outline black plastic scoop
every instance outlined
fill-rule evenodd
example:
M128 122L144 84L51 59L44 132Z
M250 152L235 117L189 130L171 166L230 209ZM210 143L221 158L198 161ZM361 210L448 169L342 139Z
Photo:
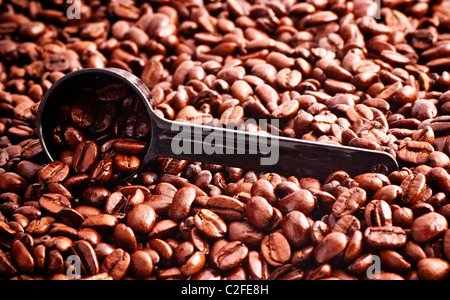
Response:
M170 157L179 159L237 167L250 170L324 179L336 170L344 170L352 176L368 172L382 172L387 174L398 169L397 161L388 153L352 147L332 145L272 135L265 135L227 128L205 126L164 119L155 114L155 104L148 87L135 75L120 69L84 69L68 74L55 83L45 95L40 105L37 118L37 127L40 140L44 151L50 160L58 160L63 149L55 143L54 132L56 125L61 122L61 107L69 105L77 97L98 103L97 109L124 93L126 89L141 105L141 114L146 114L151 125L150 133L145 137L148 148L142 155L139 169L130 174L122 174L115 179L120 181L133 177L152 160L159 157ZM119 109L118 116L126 114ZM112 87L100 88L106 84ZM272 120L263 120L270 124ZM255 120L258 125L261 120Z

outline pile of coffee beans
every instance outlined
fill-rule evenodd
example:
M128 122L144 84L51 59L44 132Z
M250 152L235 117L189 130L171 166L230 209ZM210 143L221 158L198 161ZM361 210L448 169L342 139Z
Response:
M222 0L218 1L134 0L86 0L70 1L0 0L0 279L448 279L450 271L450 104L450 21L450 4L439 0L351 0ZM325 181L167 158L158 158L127 182L110 185L111 168L126 173L135 168L150 129L135 100L126 96L120 86L93 84L67 96L74 101L60 110L60 127L52 134L64 147L58 161L48 163L37 136L36 113L45 92L60 78L76 69L115 67L134 73L149 87L160 117L204 124L237 122L248 119L279 119L278 135L301 139L385 151L396 157L402 169L389 174L367 173L350 177L344 170L331 173ZM109 102L111 109L96 112L95 101ZM245 130L261 130L251 126Z
M59 162L54 163L55 167L62 171L52 172L48 179L39 178L43 182L52 180L52 176L59 174L68 178L71 169L76 173L88 178L89 184L94 185L101 185L125 180L134 174L139 168L147 150L151 127L150 118L142 101L126 86L120 82L114 82L114 78L94 76L89 76L84 80L78 80L73 84L58 88L65 91L57 93L58 100L47 105L56 105L57 116L56 121L49 122L53 126L44 126L43 131L53 128L49 145L49 152L59 153ZM46 118L50 115L46 112L42 117ZM66 97L60 99L62 93ZM57 180L64 181L65 177Z

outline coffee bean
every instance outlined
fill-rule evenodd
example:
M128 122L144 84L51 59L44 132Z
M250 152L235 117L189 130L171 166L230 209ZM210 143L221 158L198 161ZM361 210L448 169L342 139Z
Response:
M358 187L354 187L349 189L341 194L336 200L337 201L333 204L332 211L333 215L337 217L341 217L346 215L355 213L365 202L367 197L366 191Z
M285 236L293 246L300 248L306 245L310 240L310 236L309 232L310 228L310 223L307 218L302 212L294 210L287 214L282 220L281 224L283 232Z
M71 208L71 204L68 198L60 194L56 193L45 193L39 200L39 204L40 208L46 211L50 214L55 215L59 213L63 208Z
M314 251L314 257L317 263L321 264L329 262L337 256L341 254L347 245L348 239L346 235L342 233L338 232L332 232L324 237L317 245Z
M382 200L373 200L368 203L364 212L365 222L370 226L385 226L392 225L392 216L391 209L388 204L388 203Z
M68 165L61 162L55 161L42 168L39 172L38 175L39 180L44 183L59 182L61 182L65 180L69 174L69 167Z
M0 175L0 190L4 192L12 192L21 194L24 193L28 186L28 182L21 176L15 173L9 172L7 172Z
M442 280L448 277L449 270L449 266L448 262L442 259L438 258L424 258L417 263L418 275L419 280Z
M313 210L315 205L315 201L313 196L310 191L303 189L294 192L280 199L278 206L282 212L286 214L293 210L297 210L304 213L304 214L309 215Z
M153 263L149 254L142 250L140 250L135 252L130 255L130 271L136 278L143 279L149 277L153 271Z
M121 248L130 253L136 252L137 248L137 243L135 235L132 229L128 226L122 223L120 223L115 227L113 235L114 242Z
M117 218L113 216L108 214L101 214L103 213L98 214L89 216L82 222L81 227L87 227L92 228L92 229L101 231L114 229L113 228L118 224L118 222Z
M77 256L80 260L81 264L82 272L85 276L90 275L96 275L99 271L99 265L96 254L94 249L89 242L81 240L75 242L71 250L73 254Z
M74 154L73 159L72 165L75 172L80 173L85 173L89 171L92 167L97 159L98 155L98 147L94 142L90 141L85 141L87 142L80 143L77 147Z
M189 214L192 203L195 199L196 193L195 189L191 187L183 187L176 192L173 198L173 201L168 213L169 217L175 221L179 221L182 219L186 218Z
M379 226L375 227L369 227L365 230L364 235L367 243L370 246L377 249L395 249L401 247L405 244L407 239L405 231L401 228L396 226Z
M147 205L143 204L139 204L134 207L127 215L127 225L134 231L139 234L145 234L149 233L155 223L157 216L153 208Z
M430 153L434 151L433 147L429 143L425 142L408 141L401 145L400 145L399 149L397 153L398 157L404 161L409 163L420 164L426 163L428 161Z
M403 181L401 185L402 191L402 200L405 204L410 206L416 204L419 200L421 195L425 189L426 184L426 180L424 174L418 173L420 174L412 174L406 177Z
M25 246L20 240L17 240L12 243L11 248L11 253L12 259L19 270L20 271L26 274L29 274L33 272L35 266L33 257Z
M291 253L291 249L289 243L282 233L275 232L268 235L266 235L261 242L261 252L264 257L269 264L273 266L279 266L285 264L290 259Z
M204 253L200 251L197 251L191 255L187 260L185 264L180 268L181 273L185 276L191 276L197 273L204 267L206 260Z
M419 244L431 241L444 233L448 229L448 224L446 218L439 214L434 212L429 212L415 219L412 225L411 229L411 233L414 240Z
M194 219L194 223L197 228L206 236L210 238L220 238L225 235L227 231L227 227L224 221L217 215L213 212L207 209L202 209L197 213L195 214Z
M219 240L213 247L213 251L215 251L211 253L211 258L212 262L216 265L219 270L229 270L237 266L243 262L247 258L249 249L241 242L237 241L232 242L228 242L224 241L224 240ZM216 246L217 250L214 249ZM220 242L220 244L216 244Z
M130 265L130 255L126 252L119 248L114 250L108 255L104 259L100 267L100 271L108 273L113 279L118 280L124 277Z

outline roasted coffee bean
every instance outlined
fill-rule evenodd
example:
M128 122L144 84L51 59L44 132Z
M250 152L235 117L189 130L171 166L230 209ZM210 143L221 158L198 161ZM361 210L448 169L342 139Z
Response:
M202 209L197 213L195 214L194 219L194 223L197 228L207 237L216 239L224 236L227 231L227 227L225 222L217 215L213 212L207 209Z
M392 216L391 209L388 204L388 203L382 200L371 200L367 205L365 209L364 214L365 220L368 226L385 226L392 225Z
M116 154L114 158L114 162L116 167L120 172L127 173L132 173L136 171L139 167L140 166L140 162L139 158L133 155Z
M3 192L11 192L15 193L22 194L24 193L28 186L28 182L21 176L15 173L11 172L7 172L0 175L0 190Z
M438 258L423 258L417 263L417 267L418 271L417 275L420 280L442 280L447 278L450 270L450 266L448 262L442 259Z
M104 159L99 161L93 166L89 175L89 182L95 185L100 185L105 183L109 181L113 174L113 160L110 158L106 158Z
M87 227L92 228L92 229L101 231L110 230L114 228L118 223L118 221L116 217L112 216L113 215L99 213L94 215L89 216L85 219L81 225L81 227Z
M268 235L266 235L261 242L261 252L264 257L269 264L273 266L280 266L288 262L291 256L291 249L288 241L282 233L275 232Z
M108 255L104 259L100 267L100 272L105 272L109 274L113 279L118 280L124 277L130 265L130 255L126 252L119 248L114 250Z
M420 244L428 242L440 236L447 231L448 227L448 223L446 218L439 214L435 212L429 212L415 219L412 225L411 229L411 233L413 238L416 242Z
M69 174L69 167L68 165L61 162L55 161L42 168L39 172L38 175L39 180L44 183L59 182L61 182L65 180Z
M366 201L367 197L367 193L362 189L358 187L354 187L349 189L341 194L336 200L337 201L333 204L332 211L333 215L337 217L341 217L346 215L355 213Z
M183 187L177 191L173 197L172 205L171 205L168 213L169 217L175 221L179 221L185 218L189 215L192 204L196 196L196 192L194 188L190 187Z
M152 228L156 221L157 216L153 208L145 204L139 204L134 207L127 215L127 225L134 231L139 234L146 234L150 232Z
M243 262L247 258L249 250L242 242L237 241L231 242L227 242L223 240L219 240L214 244L213 249L211 255L211 259L215 266L216 265L219 270L229 270L234 268Z
M206 262L206 258L203 252L201 251L195 251L197 252L193 253L181 267L180 269L181 273L185 276L191 276L199 272L204 266Z
M246 204L245 209L246 215L249 220L251 224L258 228L262 229L266 228L271 224L274 214L274 208L268 203L266 199L259 196L253 196Z
M260 253L256 251L250 251L248 255L248 267L251 278L257 279L261 280L268 279L269 275L269 272L268 267L266 262Z
M12 259L15 264L19 270L20 271L26 274L29 274L33 272L35 264L32 256L26 247L20 240L17 240L12 243L11 248L11 253Z
M307 215L309 215L313 210L315 206L315 201L313 196L311 192L305 189L300 189L280 199L278 206L282 213L286 214L293 210L297 210Z
M434 152L433 146L426 142L407 141L400 146L397 155L400 159L406 162L410 163L419 164L423 164L427 162L429 158L430 153Z
M76 149L74 153L72 165L73 169L78 173L84 173L89 172L92 167L95 163L97 159L98 155L98 146L94 142L90 141L86 141L79 144Z
M150 256L147 252L142 250L138 250L130 255L130 264L129 268L131 273L137 278L140 279L144 279L148 277L152 274L153 270L153 264L152 260Z
M236 221L238 222L233 222L228 225L228 235L231 241L240 241L250 246L254 247L259 246L264 236L264 233L247 222L245 221Z
M225 221L231 222L241 220L244 218L245 210L245 204L237 199L224 195L216 195L209 198L206 203L207 208L218 215Z
M137 243L135 235L132 229L126 225L122 223L120 223L115 227L113 235L114 242L121 248L130 253L136 252L137 248Z
M302 212L294 210L287 214L282 220L281 225L283 232L285 236L294 247L300 248L306 245L310 240L310 236L309 231L311 226L309 221L305 215Z
M405 231L401 228L396 226L378 226L376 227L369 227L365 230L364 234L366 241L368 245L376 249L396 249L405 245L407 239Z
M39 200L39 205L41 209L47 211L49 214L54 215L58 214L63 208L71 208L71 204L68 198L63 195L56 193L45 193Z
M16 275L17 275L18 271L11 260L9 256L6 255L4 251L0 249L0 274L2 274L2 276L8 277L12 277Z
M347 245L348 241L348 237L344 234L339 232L332 232L324 237L317 245L314 251L314 258L318 264L322 264L328 262L332 260L337 256L341 255Z
M73 254L77 256L80 260L81 264L80 265L82 273L85 276L98 274L99 270L99 265L98 261L97 256L93 247L88 241L80 240L75 242L71 250Z
M417 174L412 174L406 177L403 181L400 187L402 188L402 202L407 205L411 206L415 204L419 201L420 197L425 189L426 185L426 180L425 176L421 173Z

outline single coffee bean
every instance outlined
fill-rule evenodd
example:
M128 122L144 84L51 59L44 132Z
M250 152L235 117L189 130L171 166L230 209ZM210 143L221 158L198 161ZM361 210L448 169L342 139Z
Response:
M150 256L147 252L142 250L138 250L130 255L130 265L129 267L130 271L133 275L134 276L139 279L144 279L148 277L152 274L153 270L153 264L152 260Z
M100 185L105 183L109 181L113 174L113 162L111 158L106 158L104 159L99 161L93 166L89 175L89 182L95 185Z
M223 237L227 231L227 226L225 222L216 214L210 210L206 209L202 209L197 213L195 214L194 219L194 223L197 228L206 236L210 238L215 238L215 239Z
M139 158L133 155L128 155L119 153L115 155L114 160L116 168L121 172L126 173L132 173L138 170L139 166L140 166L140 162Z
M237 199L224 195L216 195L209 198L206 203L207 208L218 215L222 219L227 222L238 221L244 219L245 209L245 204Z
M248 248L241 242L238 241L230 242L223 241L216 251L214 251L211 255L212 262L216 265L219 270L229 270L234 268L243 262L247 258L248 254Z
M52 215L55 215L59 213L61 209L66 208L71 208L71 204L68 198L60 194L54 193L45 193L39 200L39 207Z
M185 276L191 276L199 272L204 266L206 262L206 258L203 252L201 251L197 251L193 253L181 267L180 269L181 273Z
M59 182L61 182L65 180L69 174L70 170L70 169L68 165L58 161L54 161L44 167L39 171L38 176L39 180L44 183Z
M278 203L278 207L282 212L286 214L293 210L297 210L302 212L306 215L309 215L313 210L315 206L315 201L313 196L311 192L305 189L300 189L287 195L282 198Z
M81 227L86 227L91 228L95 230L101 231L105 231L113 229L119 223L118 219L114 216L113 215L105 214L99 213L101 214L97 214L89 216L82 222Z
M273 266L280 266L284 264L289 261L291 254L291 249L288 241L283 234L276 232L270 234L265 236L261 242L261 252L264 257L269 264Z
M153 208L145 204L139 204L134 207L127 215L127 225L134 231L138 234L148 234L153 227L156 221L157 216Z
M21 176L15 173L9 172L7 172L0 175L0 190L3 192L12 192L21 194L24 193L28 186L28 182Z
M425 176L421 173L417 174L412 174L406 177L403 181L401 185L402 192L402 196L401 198L403 203L409 206L411 206L415 204L419 201L420 197L425 189L426 185L426 180Z
M407 261L405 259L401 254L392 250L384 250L380 252L380 256L381 262L387 266L392 270L397 272L402 273L408 272L411 268L411 264Z
M415 219L412 224L411 231L412 236L415 241L420 244L428 242L440 236L446 232L448 228L448 223L446 218L440 214L435 212L429 212Z
M366 191L361 188L357 187L352 187L354 188L349 189L341 194L336 200L337 201L333 204L332 211L333 215L339 218L346 215L355 213L366 201L367 197Z
M311 226L309 221L306 216L302 212L294 210L287 214L282 220L281 224L282 230L284 235L294 247L300 248L307 245L310 240L310 236L309 231Z
M266 228L270 225L274 215L274 208L268 203L266 199L259 196L254 196L246 203L245 210L246 215L249 220L251 224L258 228L262 229Z
M417 275L420 280L442 280L447 278L450 271L450 266L448 262L440 258L422 258L417 264L417 271L418 269Z
M397 155L400 159L408 163L419 164L425 164L429 159L429 155L435 150L429 143L425 142L408 141L400 145Z
M9 278L14 276L17 275L18 271L14 265L12 261L9 256L8 257L5 253L1 248L0 251L0 273L1 275Z
M364 213L365 220L368 226L385 226L392 225L392 216L391 209L388 204L388 203L382 200L371 200L366 206Z
M33 272L35 265L34 260L32 256L26 247L20 240L17 240L12 243L11 248L11 256L13 261L19 270L20 271L26 274L30 274Z
M99 265L98 261L97 256L93 247L89 242L82 240L74 242L71 252L79 258L81 263L80 267L81 267L82 274L86 276L91 275L96 275L99 271Z
M366 241L368 245L376 249L396 249L401 247L405 245L407 239L405 231L401 228L397 226L379 226L375 227L369 227L365 230L364 235Z
M251 247L255 247L260 245L264 235L263 231L258 229L253 226L247 221L236 221L228 224L228 236L231 241L240 241Z
M94 142L90 141L86 141L79 144L76 149L74 153L72 165L75 172L80 173L84 173L88 172L92 168L96 161L98 156L98 146Z
M317 263L321 264L329 262L339 255L341 255L347 245L348 241L348 237L344 234L339 232L332 232L324 237L317 245L314 251L314 257Z
M251 278L262 280L267 279L269 276L269 271L268 266L261 253L257 251L250 251L248 255L248 267Z
M132 229L126 225L122 223L120 223L115 227L113 235L114 242L115 242L117 246L121 248L130 253L136 252L137 248L137 243L135 235Z
M130 265L130 255L122 249L118 248L118 249L113 250L110 254L106 256L102 263L100 267L100 272L105 272L109 274L114 280L119 280L124 277Z
M172 204L169 209L168 216L175 221L179 221L187 217L189 214L192 204L195 199L196 195L196 190L191 187L183 187L176 192L173 198Z

